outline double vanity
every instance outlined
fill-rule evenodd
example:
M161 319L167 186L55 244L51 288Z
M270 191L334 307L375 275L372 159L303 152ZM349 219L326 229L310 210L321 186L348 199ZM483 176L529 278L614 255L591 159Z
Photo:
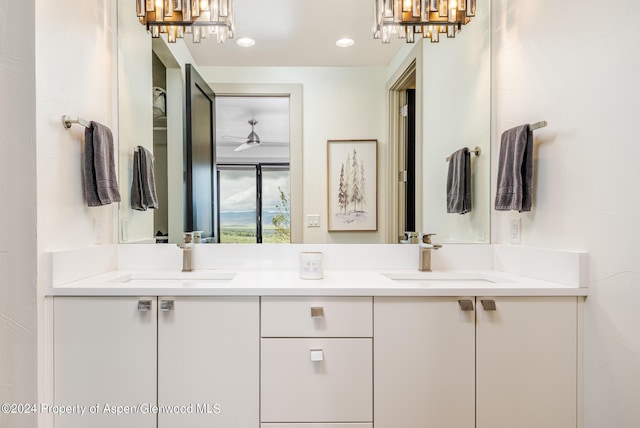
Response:
M86 413L55 416L55 427L195 427L312 428L479 427L577 427L581 422L581 338L585 254L552 251L537 255L537 278L522 275L532 261L514 262L526 249L488 246L472 248L477 265L471 269L453 268L465 254L464 246L447 246L450 255L434 260L434 272L418 272L418 246L377 246L378 255L353 253L348 270L341 250L351 253L356 245L322 247L327 264L323 280L301 280L294 266L298 248L292 246L266 269L264 257L249 253L239 267L237 258L225 259L221 254L201 254L192 273L151 267L180 257L179 252L161 254L154 248L143 259L131 260L128 248L115 248L115 269L75 278L68 271L73 255L55 255L52 262L52 286L47 290L52 322L52 402L59 406L83 405Z

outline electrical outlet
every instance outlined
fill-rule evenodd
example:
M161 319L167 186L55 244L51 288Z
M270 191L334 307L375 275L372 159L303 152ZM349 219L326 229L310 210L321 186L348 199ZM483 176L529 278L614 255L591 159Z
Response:
M101 220L96 218L93 218L93 226L94 244L98 245L102 244L103 239L103 235L102 224Z
M516 219L511 219L510 236L510 243L513 244L520 244L521 242L521 218L514 218Z
M129 222L127 218L125 218L121 220L121 228L122 238L122 242L127 242L129 238Z
M307 227L320 227L320 215L314 214L312 215L307 215Z

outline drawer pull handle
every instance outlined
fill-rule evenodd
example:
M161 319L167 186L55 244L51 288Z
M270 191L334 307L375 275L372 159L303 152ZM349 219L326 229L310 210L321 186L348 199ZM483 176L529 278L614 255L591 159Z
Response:
M324 356L323 351L322 349L311 349L310 352L310 358L312 362L319 362L324 360Z
M314 318L323 318L324 316L324 312L323 307L311 307L311 317Z
M473 301L471 300L459 300L459 304L462 311L472 311L474 310Z
M173 311L174 309L174 300L162 300L160 304L160 310L166 312Z
M147 312L151 310L152 305L152 301L150 300L139 300L138 303L137 310L141 312Z
M487 311L496 311L496 304L495 300L481 300L482 305L484 310Z

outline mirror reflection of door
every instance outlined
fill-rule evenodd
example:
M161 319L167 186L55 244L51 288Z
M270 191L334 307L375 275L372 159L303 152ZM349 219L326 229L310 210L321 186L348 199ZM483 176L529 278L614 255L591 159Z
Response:
M153 107L153 142L154 172L158 204L158 208L153 210L154 220L154 232L156 243L167 243L169 235L168 184L167 172L168 168L167 153L167 146L168 142L167 133L167 95L166 90L167 86L166 67L153 51L152 57Z
M390 125L393 131L391 145L395 147L397 163L396 168L398 175L396 194L390 196L391 200L397 200L397 212L391 217L397 219L392 227L399 241L406 239L405 232L419 232L417 218L420 210L416 203L417 197L416 169L417 165L416 146L416 88L415 66L413 63L390 90Z
M290 243L289 107L289 96L246 96L220 96L216 98L217 149L216 158L218 175L219 215L219 234L221 243Z
M186 78L185 140L186 201L185 231L201 231L203 242L218 242L216 207L217 203L215 166L216 156L215 127L215 93L190 64L186 64L185 74Z

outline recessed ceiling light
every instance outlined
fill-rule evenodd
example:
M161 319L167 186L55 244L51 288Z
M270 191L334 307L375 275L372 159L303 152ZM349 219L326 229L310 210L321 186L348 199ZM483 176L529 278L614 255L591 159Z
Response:
M255 41L253 39L246 37L241 37L243 38L239 38L236 43L240 46L243 47L251 47L255 45Z
M354 40L349 38L343 38L336 41L336 46L341 47L349 47L354 45Z

